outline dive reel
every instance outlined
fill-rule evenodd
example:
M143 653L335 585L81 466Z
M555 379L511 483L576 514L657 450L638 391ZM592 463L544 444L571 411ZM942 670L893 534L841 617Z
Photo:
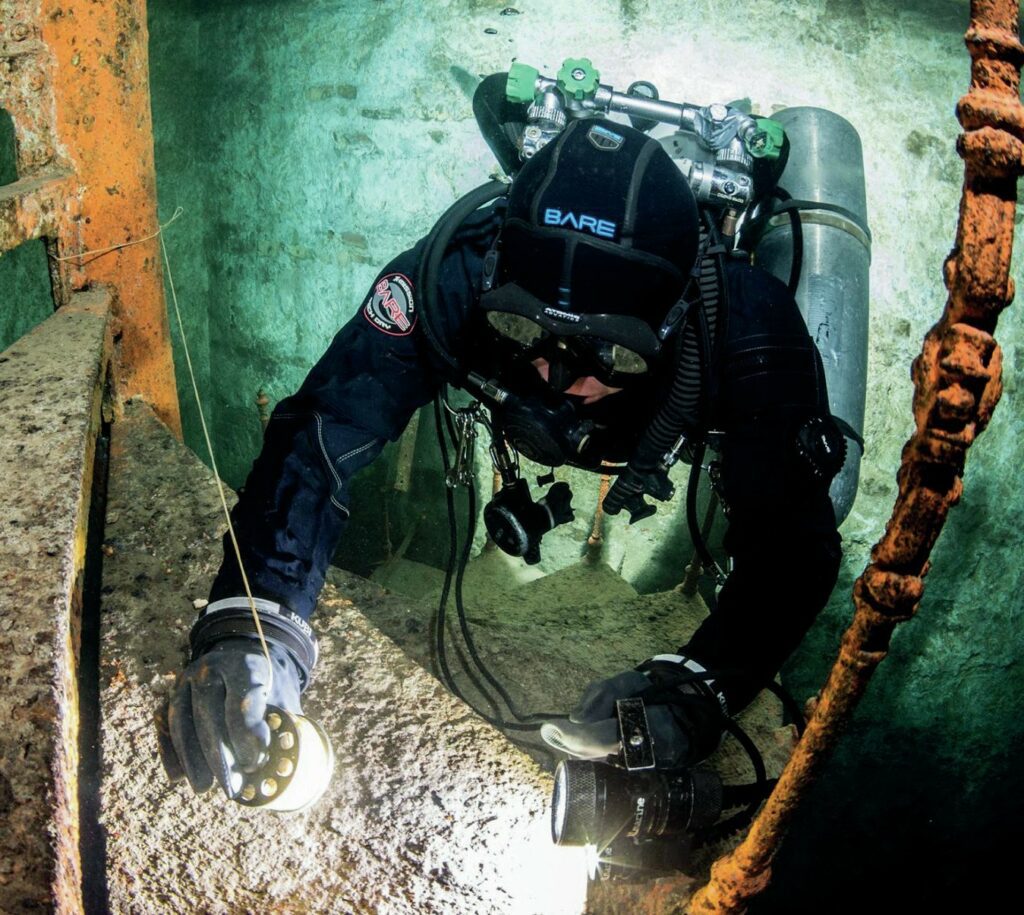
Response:
M333 773L334 757L332 745L322 726L314 720L268 704L264 719L270 731L270 745L256 770L242 773L242 781L232 800L244 806L283 812L299 811L316 802L326 791ZM165 703L158 711L156 717L159 754L169 780L172 784L186 779L186 772L171 741L168 720L168 709Z

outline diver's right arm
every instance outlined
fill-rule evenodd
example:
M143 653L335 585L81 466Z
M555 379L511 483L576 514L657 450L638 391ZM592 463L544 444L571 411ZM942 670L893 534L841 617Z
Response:
M268 668L260 646L230 536L224 537L224 560L212 587L210 603L192 631L190 662L175 687L169 709L169 734L176 753L196 759L185 771L196 791L208 790L215 777L231 797L231 773L224 763L223 745L240 765L256 756L269 739L262 719L267 701L295 711L316 660L316 642L308 622L349 514L349 480L378 456L387 440L397 440L415 411L436 395L442 376L422 337L421 294L414 287L423 242L392 261L375 279L355 316L342 328L296 394L277 404L265 433L263 445L231 514L243 563L275 664L274 692L267 696ZM432 323L450 340L458 340L465 318L478 296L482 264L500 220L494 208L481 210L462 225L442 263L437 300L440 312ZM215 709L222 696L242 711L225 714Z
M231 515L243 565L275 666L272 678L262 649L230 535L224 536L224 559L212 588L209 603L192 629L190 662L176 683L167 708L164 759L180 763L171 777L184 775L198 793L208 790L216 780L231 798L241 787L240 771L256 766L271 737L264 718L268 702L300 714L299 696L307 684L316 659L316 641L309 622L330 561L349 516L349 483L354 475L379 455L386 441L398 439L416 409L429 401L438 389L439 378L422 354L416 310L419 303L412 284L419 248L398 257L376 278L359 310L340 331L298 391L275 406L262 446Z

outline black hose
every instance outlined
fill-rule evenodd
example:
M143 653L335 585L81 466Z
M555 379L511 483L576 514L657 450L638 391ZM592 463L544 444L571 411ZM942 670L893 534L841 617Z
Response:
M728 291L725 270L725 250L710 215L705 212L701 236L701 250L706 253L701 258L697 276L700 299L687 313L676 348L676 369L665 404L658 411L644 435L630 464L640 473L649 471L665 453L669 452L681 435L688 433L700 436L705 430L712 398L713 372L726 330L728 315Z
M705 443L700 442L693 453L687 485L686 500L686 516L687 526L695 549L701 562L705 568L717 568L717 565L704 539L697 517L697 501L702 464L705 452Z
M494 723L494 719L476 709L467 699L455 681L448 664L445 643L445 630L447 606L456 559L457 543L457 532L453 494L451 488L446 486L446 498L448 511L449 533L449 560L435 619L434 640L434 650L441 679L449 691L476 711L490 723ZM450 466L450 462L443 434L441 398L439 394L434 403L435 419L443 467L446 479ZM498 704L479 684L475 684L489 706L498 712Z
M488 669L479 655L469 628L462 597L462 584L472 547L476 509L475 490L471 484L469 498L470 520L466 537L456 568L457 534L453 493L451 487L446 487L449 528L449 559L436 615L434 634L434 649L442 681L452 693L492 726L507 730L534 731L546 720L565 717L565 713L537 713L525 715L519 713L506 690ZM501 717L499 704L467 667L465 672L488 705L495 711L495 715L486 714L470 702L455 680L448 664L445 642L445 625L448 600L454 576L455 582L457 613L461 631L469 654L480 673L498 692L518 722L510 722ZM444 436L446 415L440 394L434 402L435 420L445 478L450 470L450 461ZM537 719L537 723L522 723L533 719Z
M773 693L780 701L792 720L797 730L798 736L802 736L806 727L806 720L802 710L792 696L785 688L771 680L764 684L764 688Z
M698 342L698 353L702 377L702 389L705 393L697 429L696 443L692 453L686 495L686 520L691 539L702 564L706 568L719 568L705 542L697 514L697 502L699 483L706 447L703 435L708 426L712 383L711 369L718 359L712 355L711 333L704 313L697 316L694 327ZM714 348L717 352L721 344L721 333L715 340ZM722 330L725 321L720 319L719 324Z
M755 772L755 782L747 787L750 798L745 809L699 833L704 842L716 841L745 826L753 819L761 803L767 796L771 788L764 765L763 758L753 742L740 725L731 718L723 716L723 722L726 730L740 742L752 762Z
M675 348L676 365L666 401L658 411L644 435L637 449L636 455L643 469L655 466L660 457L670 451L682 433L694 430L699 425L704 384L704 369L700 353L701 341L698 327L699 313L705 310L704 291L701 286L700 300L689 308Z
M465 371L456 359L441 343L437 327L433 322L437 312L437 297L438 279L441 263L453 236L462 222L477 209L507 192L508 186L503 182L495 180L486 183L471 191L451 205L434 225L426 239L423 253L416 272L416 286L420 293L422 302L421 321L427 341L434 352L447 367L453 380L462 387Z
M794 206L785 206L786 202L792 201L791 195L782 188L777 186L773 191L773 195L784 202L784 206L779 210L787 213L790 221L792 236L792 244L791 267L788 287L791 293L795 296L801 278L804 246L803 241L802 220L799 213L799 208Z
M541 722L555 718L566 717L563 713L536 713L524 714L519 712L514 702L506 689L490 671L479 655L469 626L462 595L462 586L475 531L476 513L476 498L475 487L471 485L469 489L468 528L465 545L456 578L455 591L457 613L463 638L471 658L481 674L498 693L507 706L514 718L521 722L537 719Z

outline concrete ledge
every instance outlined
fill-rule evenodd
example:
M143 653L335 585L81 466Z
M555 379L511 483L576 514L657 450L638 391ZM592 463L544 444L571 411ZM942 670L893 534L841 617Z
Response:
M0 911L77 911L81 905L77 789L78 731L76 675L82 571L93 465L106 367L110 356L109 295L103 290L77 294L72 301L0 355L0 647L0 853Z
M158 760L152 715L183 663L195 598L204 598L219 557L223 523L210 471L176 441L145 406L132 403L113 428L103 584L101 676L103 777L101 818L106 831L108 892L111 911L147 913L175 912L460 913L578 913L584 908L583 853L551 846L547 810L550 781L537 765L459 702L367 621L351 598L327 587L315 621L321 641L322 660L304 706L329 732L339 761L328 794L312 810L291 815L251 812L213 793L197 798L187 786L169 786Z
M69 206L75 210L80 206L77 196L78 185L74 176L64 171L39 177L25 178L11 184L0 187L0 254L16 247L27 241L42 237L56 238L62 225L71 214L64 211Z
M205 598L219 559L223 520L211 473L140 403L130 403L112 431L101 623L102 807L110 910L146 914L169 912L464 913L590 913L611 915L684 911L692 891L706 880L711 861L737 841L734 835L695 854L692 873L636 885L591 884L588 898L581 850L553 847L549 830L550 778L533 761L446 691L426 670L426 628L430 605L344 573L332 575L314 619L320 638L322 660L303 707L330 733L339 762L328 794L310 811L286 816L247 811L214 792L198 798L185 786L169 786L158 760L153 714L184 664L195 600ZM486 633L496 673L510 683L528 669L527 707L562 705L649 637L656 648L672 643L660 628L683 611L691 630L707 610L672 593L656 595L624 597L603 625L593 613L575 634L560 617L561 572L531 585L552 608L535 616L536 642L516 648L524 629L499 625ZM793 729L779 727L781 711L774 697L764 693L739 719L763 752L770 776L778 774L793 747ZM711 761L728 784L750 781L750 764L736 742L726 741ZM514 589L504 602L506 623L517 598ZM568 571L570 584L592 573ZM534 682L545 669L554 677L549 683ZM403 643L405 653L378 626ZM547 652L551 664L535 664Z

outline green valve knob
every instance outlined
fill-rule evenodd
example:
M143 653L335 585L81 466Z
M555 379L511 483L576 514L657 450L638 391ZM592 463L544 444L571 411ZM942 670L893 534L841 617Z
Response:
M778 159L784 142L785 134L782 124L775 120L764 118L755 119L758 129L748 137L746 145L751 156L755 158Z
M586 58L574 59L569 58L564 61L556 77L557 84L567 97L580 101L593 96L599 85L599 73L593 66L590 60Z
M506 96L509 101L521 103L532 103L535 97L536 83L540 75L536 68L520 63L513 63L508 73L506 87Z

